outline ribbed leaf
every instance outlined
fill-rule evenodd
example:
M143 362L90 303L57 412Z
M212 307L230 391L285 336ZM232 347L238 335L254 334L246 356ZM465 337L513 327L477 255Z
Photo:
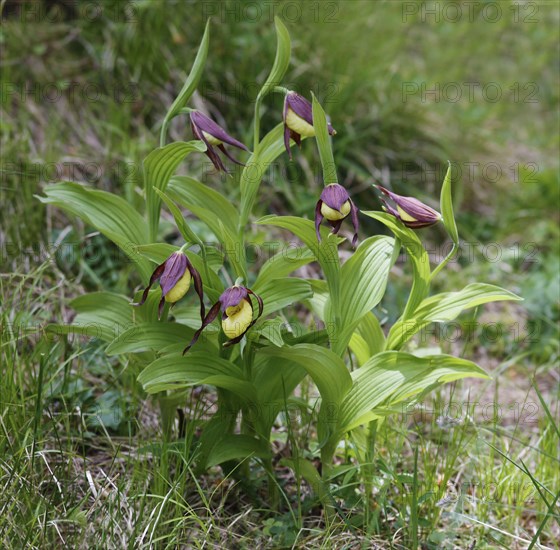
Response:
M45 197L38 197L41 202L54 205L73 214L95 228L122 249L138 266L144 280L148 280L151 273L151 267L149 262L135 252L135 245L148 243L148 234L145 221L135 209L124 199L111 193L94 189L72 182L63 182L48 186L44 189Z
M130 299L125 296L108 292L95 292L74 298L69 305L78 312L70 325L50 324L45 329L52 334L81 334L93 337L98 337L107 342L114 340L116 336L132 326L132 307L130 303Z
M242 202L240 230L244 227L248 220L249 213L250 213L262 178L264 174L261 170L266 169L267 164L263 156L260 157L264 164L259 165L259 158L256 153L262 154L264 150L260 141L260 126L261 108L262 102L267 94L272 91L275 86L279 86L289 65L291 54L291 43L288 31L280 19L275 16L275 22L277 38L277 47L275 61L268 77L257 96L255 104L254 135L254 149L255 155L249 160L254 166L251 168L258 168L259 175L257 177L253 171L252 176L248 176L247 171L244 171L241 182ZM269 133L265 140L271 135ZM272 133L276 133L274 129Z
M179 209L171 199L162 191L158 189L154 189L156 194L166 205L173 216L177 228L185 240L186 243L193 244L202 244L198 237L190 228Z
M263 408L262 414L256 420L259 427L259 433L268 434L277 415L284 409L289 398L295 388L305 376L306 372L299 364L276 355L271 351L263 353L257 352L253 369L253 380L258 393L258 398Z
M315 130L317 144L320 156L320 159L323 171L323 177L325 185L338 182L331 142L328 132L326 115L322 107L316 98L314 94L312 94L313 125Z
M271 280L287 276L301 267L315 260L313 253L309 250L303 247L285 249L273 256L266 261L259 270L255 285L263 285Z
M517 301L522 299L518 296L497 286L481 283L468 284L462 291L455 292L441 293L426 299L420 304L410 319L397 322L390 330L387 341L387 349L398 349L422 328L432 322L444 322L454 320L463 310L473 308L482 304L498 301Z
M263 317L275 312L291 304L311 297L313 293L309 282L303 279L295 278L282 278L271 280L264 285L254 284L252 289L263 298L264 308Z
M291 42L289 32L279 17L275 17L274 21L275 23L277 38L277 44L276 55L274 63L270 73L261 90L258 94L263 97L271 91L276 86L280 85L289 66L291 54Z
M405 319L411 315L422 300L428 296L431 270L430 269L429 257L423 245L416 232L406 227L392 215L386 213L373 211L366 211L362 213L377 220L387 226L404 247L412 263L413 271L413 283L412 287L403 316Z
M419 357L406 353L390 351L382 353L373 357L363 366L352 373L353 384L342 405L338 428L334 438L341 438L346 432L371 419L371 413L375 414L375 408L382 405L388 407L420 393L431 390L438 385L465 377L489 378L487 374L475 364L467 360L445 355Z
M239 214L230 201L229 201L221 194L204 184L192 178L184 176L175 176L170 180L168 189L170 196L174 196L176 200L186 208L190 210L202 220L216 233L216 220L220 220L234 235L237 229ZM192 206L196 210L191 210Z
M355 355L360 366L366 362L374 355L384 350L385 346L385 336L378 320L373 312L369 312L362 318L352 336L349 345Z
M352 384L351 377L343 360L337 355L328 349L312 344L299 344L292 347L276 348L264 348L257 353L262 356L272 355L274 359L272 364L282 365L282 369L286 363L301 367L310 375L317 387L321 396L321 408L319 414L318 434L321 442L325 442L337 421L342 402L346 399L346 395Z
M151 244L141 245L137 247L137 252L147 258L151 261L158 265L162 263L174 253L179 250L180 247L166 243L153 243ZM152 270L156 267L154 264Z
M249 403L256 403L257 397L256 389L252 383L243 380L241 370L236 365L225 359L210 356L207 352L190 351L188 355L170 355L157 359L145 368L138 377L138 381L147 393L156 393L160 391L173 390L200 384L206 384L231 391Z
M393 238L382 236L374 236L363 241L349 260L342 266L340 274L340 304L338 313L340 317L340 325L337 329L336 339L332 343L333 351L339 355L343 353L357 325L365 314L372 310L380 301L384 294L390 270L392 266L392 257L394 242ZM334 309L335 305L331 300L327 305L326 318L334 318L334 313L328 314L329 307Z
M283 137L284 127L283 123L280 123L264 136L258 147L258 150L253 153L248 160L240 178L241 204L239 227L244 228L247 223L255 202L260 184L268 168L272 162L285 151Z
M179 204L188 209L196 216L207 224L223 246L225 252L237 276L247 279L245 251L237 233L237 225L238 215L232 205L217 192L190 178L182 177L172 178L168 191L169 196Z
M441 213L443 217L443 222L448 233L453 242L457 245L459 244L459 237L453 210L451 184L451 164L449 161L449 166L441 190L440 203Z
M128 353L139 353L148 350L153 350L158 351L167 346L178 343L182 343L186 346L194 334L193 330L186 326L178 323L162 322L148 322L132 326L121 334L111 342L106 351L107 355L114 355Z
M206 460L206 468L221 464L229 460L242 459L247 459L251 457L268 458L271 453L269 445L265 442L246 435L238 434L231 434L221 438L211 450Z
M321 266L329 287L330 298L333 304L332 311L335 315L338 311L336 304L339 304L340 294L339 280L340 274L340 266L338 254L338 244L342 240L334 235L330 234L326 228L322 227L321 230L322 242L318 243L313 222L301 218L289 216L267 216L256 222L263 225L270 225L282 228L287 229L296 235L311 251ZM334 320L324 318L324 321L329 324L334 323Z
M266 339L274 345L281 348L284 344L282 333L285 328L286 324L285 320L280 316L274 319L266 320L253 329L251 333L261 336Z
M144 183L150 235L150 240L153 241L157 238L157 232L159 223L161 199L153 189L158 189L164 193L172 174L173 175L179 165L188 154L194 151L199 152L206 152L206 145L201 141L191 141L189 142L175 142L165 146L154 150L143 160Z
M197 52L197 54L188 77L184 85L168 111L164 119L162 133L164 135L169 122L186 104L196 89L201 78L207 57L209 45L209 37L210 19L208 19L203 37Z
M351 379L343 360L328 349L311 344L300 344L295 346L278 349L263 349L259 353L265 355L271 353L277 358L281 358L299 365L308 372L315 383L321 395L324 405L331 404L338 406L351 386Z

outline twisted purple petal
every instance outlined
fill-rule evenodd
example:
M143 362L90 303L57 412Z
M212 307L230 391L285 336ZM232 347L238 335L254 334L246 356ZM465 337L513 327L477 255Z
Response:
M354 234L352 242L352 247L355 248L358 240L359 224L358 213L358 209L352 201L351 202L351 216L352 222L354 229Z
M221 306L220 300L212 306L212 307L202 322L201 326L195 333L191 341L187 347L182 351L184 356L189 350L198 340L203 330L210 324L214 321L220 310Z
M165 269L166 264L167 260L156 267L150 278L148 286L144 290L140 302L136 303L132 303L131 305L136 306L140 306L144 304L148 296L150 290L152 286L162 275Z
M320 200L317 203L315 210L315 225L316 235L319 243L321 241L320 226L324 218L321 209L323 202L324 201Z
M201 277L198 271L196 270L187 257L187 268L189 271L194 282L194 287L196 292L199 297L200 305L200 311L201 321L205 318L205 308L203 298L203 285Z

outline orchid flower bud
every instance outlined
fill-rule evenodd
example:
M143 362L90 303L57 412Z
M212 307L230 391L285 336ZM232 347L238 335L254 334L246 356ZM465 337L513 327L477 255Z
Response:
M200 300L200 309L201 321L205 316L205 309L203 301L203 287L201 277L197 270L193 267L188 258L181 250L174 253L155 269L151 277L148 285L143 292L140 302L131 305L140 306L146 301L150 289L155 282L159 280L162 291L162 296L158 307L159 319L161 316L165 302L169 303L173 305L185 296L193 280L195 288Z
M206 155L208 156L218 171L228 172L221 159L216 152L215 147L219 148L233 163L244 166L244 164L233 158L225 148L224 143L228 144L243 150L250 152L245 145L229 135L225 130L207 116L195 110L190 113L191 126L195 137L204 142L207 147Z
M263 301L259 296L249 289L242 286L234 285L223 292L218 301L213 306L204 319L200 328L194 335L192 340L183 353L184 354L195 344L203 330L216 319L219 312L222 311L222 330L229 340L223 346L229 346L238 343L248 331L261 316L263 312ZM253 320L253 307L249 295L253 295L257 301L259 306L257 317Z
M389 205L385 199L381 199L384 210L398 219L407 227L414 229L430 226L435 224L441 220L441 214L435 210L415 198L397 195L381 186L376 186L381 192L395 203L396 209Z
M307 99L293 91L289 91L285 97L283 114L284 126L284 140L285 146L291 160L292 156L290 145L290 137L299 147L301 144L301 136L307 137L311 137L315 136L315 130L313 124L312 105ZM328 127L328 133L335 136L336 132L329 122Z
M351 215L352 222L354 229L354 235L351 246L355 247L357 242L359 225L357 208L353 203L346 189L337 183L333 183L326 186L321 195L320 199L317 203L315 211L315 226L317 237L319 242L321 241L320 228L321 223L325 218L332 227L332 234L338 234L343 220Z

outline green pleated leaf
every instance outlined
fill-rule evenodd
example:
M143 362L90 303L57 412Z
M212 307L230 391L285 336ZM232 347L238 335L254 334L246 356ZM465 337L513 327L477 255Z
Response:
M313 290L313 296L305 302L306 304L312 312L315 315L326 324L327 321L325 313L326 305L329 299L329 290L326 281L317 279L309 279L309 281Z
M468 284L462 291L443 293L425 299L418 307L411 318L399 321L391 328L387 340L387 349L398 349L422 328L432 322L444 322L454 320L463 310L473 308L486 303L498 301L518 301L523 299L513 293L497 286L481 283Z
M285 328L286 323L282 317L278 317L270 320L266 320L252 330L252 333L263 337L277 347L281 347L284 345L284 341L282 333Z
M338 428L333 437L334 439L343 437L345 433L370 420L373 416L379 416L382 412L376 413L375 409L381 405L385 408L394 406L405 399L433 390L436 386L465 377L489 378L483 369L470 361L446 355L419 357L405 353L392 351L378 354L352 373L352 387L346 396L341 408Z
M312 92L313 125L315 130L317 144L320 156L321 163L323 171L323 177L325 185L338 182L331 142L328 131L326 115L322 107Z
M289 275L301 267L314 261L315 257L311 251L303 247L299 246L296 248L290 248L284 249L267 260L261 267L254 285L262 286L271 280Z
M277 38L277 47L275 60L272 69L259 94L262 98L266 95L276 86L280 85L289 66L291 55L291 42L288 30L279 17L275 17L274 21L275 23Z
M249 403L256 403L257 393L253 384L243 379L241 370L233 363L225 359L211 356L207 352L191 351L185 357L179 354L162 357L149 364L138 376L138 380L146 392L151 393L168 390L174 390L201 384L206 384L231 391Z
M328 314L329 307L334 310L334 304L331 300L326 306L327 311L326 318L333 318L338 313L340 317L336 340L332 341L332 350L341 356L347 346L354 331L361 319L379 303L383 296L386 288L389 272L392 266L394 239L383 236L373 236L362 242L356 251L342 267L340 274L340 302L339 311Z
M247 280L245 252L237 232L238 215L231 203L215 191L191 178L183 177L172 178L168 191L169 196L179 204L188 209L197 217L207 224L223 246L225 252L237 276Z
M221 464L230 460L243 459L247 459L252 457L265 458L269 458L271 453L269 445L265 442L243 434L231 434L221 438L211 450L206 460L206 468Z
M332 426L336 424L342 402L346 399L346 395L352 384L351 377L343 360L337 355L328 349L312 344L299 344L292 347L276 348L271 347L260 350L257 355L273 355L275 363L282 365L286 363L296 365L304 369L313 380L321 396L321 408L319 414L319 423L318 428L320 441L324 443L332 430Z
M314 255L317 260L320 264L329 286L329 290L333 304L337 304L340 292L339 287L340 264L338 254L338 243L343 240L330 233L327 228L321 226L321 232L322 242L318 243L315 231L315 227L313 221L291 216L277 216L271 215L260 219L257 223L263 225L270 225L286 229L290 231L300 239Z
M154 190L156 194L166 205L173 216L177 228L187 243L192 244L201 244L201 242L197 235L191 230L178 207L175 204L165 193L156 188Z
M48 186L44 189L45 197L37 197L41 202L54 205L73 214L102 233L106 237L116 244L122 251L136 263L144 280L148 280L152 272L150 264L146 259L136 253L134 246L147 243L149 238L145 221L139 213L124 199L111 193L94 189L72 182L63 182Z
M169 109L164 119L163 126L162 135L164 135L169 122L186 104L195 91L198 85L202 75L207 57L209 47L210 23L210 19L208 19L206 25L204 34L202 40L198 49L196 57L188 77L185 82L181 90Z
M451 164L449 161L449 166L442 186L440 200L440 207L444 225L452 241L457 245L459 244L459 239L458 232L454 215L452 200L451 179Z
M411 261L413 269L413 285L407 303L403 318L409 317L420 303L423 300L428 296L429 290L431 270L430 269L429 256L416 232L408 228L393 216L384 212L368 211L362 213L382 223L390 229L398 240L402 243Z
M150 244L140 245L137 248L137 252L157 265L153 265L152 270L158 265L162 263L174 253L179 250L180 247L166 243L154 243Z
M258 399L262 406L262 413L255 420L260 428L259 433L268 434L279 412L285 409L287 403L295 388L305 378L306 372L299 364L275 355L272 351L267 353L257 353L253 367L253 380L258 393Z
M107 342L114 340L118 335L131 327L132 323L132 306L128 297L110 292L95 292L74 298L69 304L77 313L70 325L50 324L45 328L49 334L80 334L99 338Z
M106 351L107 355L114 355L128 353L138 353L150 350L158 351L167 346L178 343L184 343L184 347L188 344L194 333L192 329L184 325L161 321L163 322L147 322L132 326L121 334L111 342Z
M313 293L310 283L306 280L297 278L281 278L270 280L265 285L256 284L251 288L262 298L264 305L264 310L263 317L280 310L289 305L295 302L299 302L311 297Z
M204 184L192 178L184 176L176 176L170 179L168 190L170 195L174 197L181 205L190 210L205 223L206 223L219 239L220 235L215 231L218 227L215 221L220 220L234 235L237 230L239 215L233 204L221 194Z
M264 137L259 144L258 150L253 153L248 160L240 178L241 203L239 224L241 228L244 228L248 221L256 200L260 184L265 174L269 167L281 154L285 152L285 147L283 139L284 131L284 126L281 122L269 132Z
M258 353L264 355L271 354L275 357L292 362L300 366L310 375L317 387L322 398L323 405L331 404L338 407L351 386L351 379L347 368L342 359L328 349L312 344L299 344L292 347L286 347L279 349L263 349Z
M373 312L368 312L361 320L353 334L349 343L350 348L355 355L360 366L366 362L374 355L384 350L386 339L380 324Z
M158 189L164 193L172 174L173 175L179 165L188 154L192 152L206 152L206 145L201 141L191 141L189 142L175 142L160 148L155 149L147 156L143 162L144 183L150 235L150 240L153 241L157 238L157 232L159 223L161 200L159 196L155 193L154 189Z

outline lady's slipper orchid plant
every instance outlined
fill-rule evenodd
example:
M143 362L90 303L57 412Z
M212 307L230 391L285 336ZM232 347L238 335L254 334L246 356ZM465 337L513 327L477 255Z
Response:
M169 303L173 305L185 296L193 279L196 293L198 294L200 301L200 309L201 321L205 316L205 307L203 301L203 286L200 274L193 266L186 255L181 250L174 253L155 269L150 278L149 284L144 290L140 302L131 305L140 306L144 304L148 296L150 289L155 282L159 280L162 291L162 295L158 309L158 316L160 319L165 302Z
M203 330L214 321L220 311L222 311L222 330L229 340L223 346L229 346L238 343L252 326L261 316L263 312L263 302L260 296L244 286L234 285L223 292L219 299L212 307L203 321L201 326L194 335L192 340L183 353L184 354L195 344ZM253 320L253 306L249 297L250 294L254 296L258 303L259 307L257 317Z
M276 61L255 102L254 135L260 176L247 169L240 176L240 192L231 199L191 178L171 178L179 164L193 147L165 145L168 122L179 114L189 114L194 136L206 144L206 153L218 171L226 171L217 148L238 165L224 147L228 145L247 151L247 147L233 138L206 115L185 106L199 84L208 48L208 26L188 82L165 116L158 150L144 162L145 208L137 211L133 205L107 192L69 181L47 186L42 201L68 210L115 242L136 264L141 277L150 280L136 306L146 303L150 289L158 280L162 290L158 316L186 295L193 281L200 301L201 324L183 354L189 350L221 312L220 343L227 347L240 342L261 316L279 312L257 343L249 338L242 353L223 353L222 347L180 357L176 346L183 347L191 323L155 323L156 312L147 307L146 315L131 315L128 299L107 292L115 315L107 316L106 302L95 295L75 308L99 323L110 354L131 356L142 370L137 378L145 391L160 400L166 439L172 434L175 409L169 403L185 403L184 387L205 384L216 386L216 413L202 426L196 462L199 471L228 461L226 472L237 472L252 482L249 459L258 459L269 475L271 502L277 507L276 451L271 445L275 422L292 421L283 412L294 395L308 395L297 390L313 382L322 399L317 414L309 415L307 431L317 432L317 444L307 459L299 453L291 463L320 483L318 494L327 514L336 513L332 503L346 492L331 495L331 487L338 492L335 456L350 432L373 449L380 415L397 407L404 397L415 398L445 382L472 376L488 378L482 369L470 361L449 355L414 355L406 351L407 342L431 320L453 320L464 309L499 300L519 300L517 296L494 285L470 284L460 291L437 295L430 291L431 280L447 265L458 249L459 240L452 203L451 165L443 183L440 200L442 215L414 198L400 196L380 186L385 212L361 212L387 226L394 235L364 239L357 252L341 264L337 238L328 249L311 245L321 240L320 225L326 219L335 235L349 216L354 227L353 248L358 240L358 210L345 187L339 185L330 136L335 133L315 96L312 104L300 95L277 86L288 68L291 49L288 31L277 18L278 46ZM247 229L266 170L286 149L290 154L290 137L299 145L303 136L316 138L325 186L315 207L315 222L293 216L267 216L258 223L292 231L306 245L305 257L280 254L278 262L256 274L247 260ZM383 298L394 262L403 245L414 261L413 281L405 310L386 334L374 312ZM167 233L158 234L162 202L154 199L157 190L169 208L185 243L199 243L200 255L188 253L204 267L204 282L215 298L230 282L225 274L230 270L240 277L233 286L226 288L206 315L201 276L185 255L186 244L152 271L149 252L168 255ZM409 246L393 216L412 229L436 224L442 218L455 247L432 271L425 248ZM277 126L259 142L260 105L264 97L274 90L285 93L283 137ZM208 247L184 219L179 206L189 210L216 235ZM290 276L297 268L316 259L321 269L321 281ZM283 323L300 317L307 320L301 338ZM370 469L365 470L363 505L370 506ZM241 278L258 281L260 296L240 284ZM78 321L71 327L59 325L65 333L85 333ZM363 454L356 445L355 461L372 460L369 452ZM238 219L225 227L220 221L229 221L233 209L241 211ZM316 315L328 330L316 330ZM121 322L126 319L133 325L122 333ZM321 470L317 471L311 459L320 458ZM150 343L136 337L149 331ZM220 264L207 261L207 249ZM139 254L131 254L131 242L138 246ZM172 196L163 193L169 184ZM194 415L193 425L203 418Z
M210 158L217 171L228 172L214 148L215 146L219 149L233 162L241 166L246 166L231 156L225 147L224 143L228 144L248 152L250 152L248 148L242 143L231 136L213 120L199 111L194 110L190 112L190 116L192 131L196 138L204 142L207 147L206 155Z
M377 187L381 192L395 203L396 209L389 205L385 199L381 199L384 210L398 219L406 226L413 229L416 229L433 225L441 220L441 214L417 199L412 197L401 196L390 191L383 187L378 185Z
M321 241L320 228L321 223L325 218L332 227L332 234L338 234L343 220L350 215L354 229L354 234L351 246L355 247L357 242L359 225L358 216L358 210L352 201L346 189L337 183L331 183L323 191L315 209L315 226L317 237L319 242Z
M284 140L285 146L291 160L292 156L290 145L290 137L299 147L301 144L301 136L308 137L315 137L315 130L313 124L312 104L304 97L293 91L287 91L285 98L283 114L284 126ZM331 136L337 134L330 123L328 124L328 131Z

